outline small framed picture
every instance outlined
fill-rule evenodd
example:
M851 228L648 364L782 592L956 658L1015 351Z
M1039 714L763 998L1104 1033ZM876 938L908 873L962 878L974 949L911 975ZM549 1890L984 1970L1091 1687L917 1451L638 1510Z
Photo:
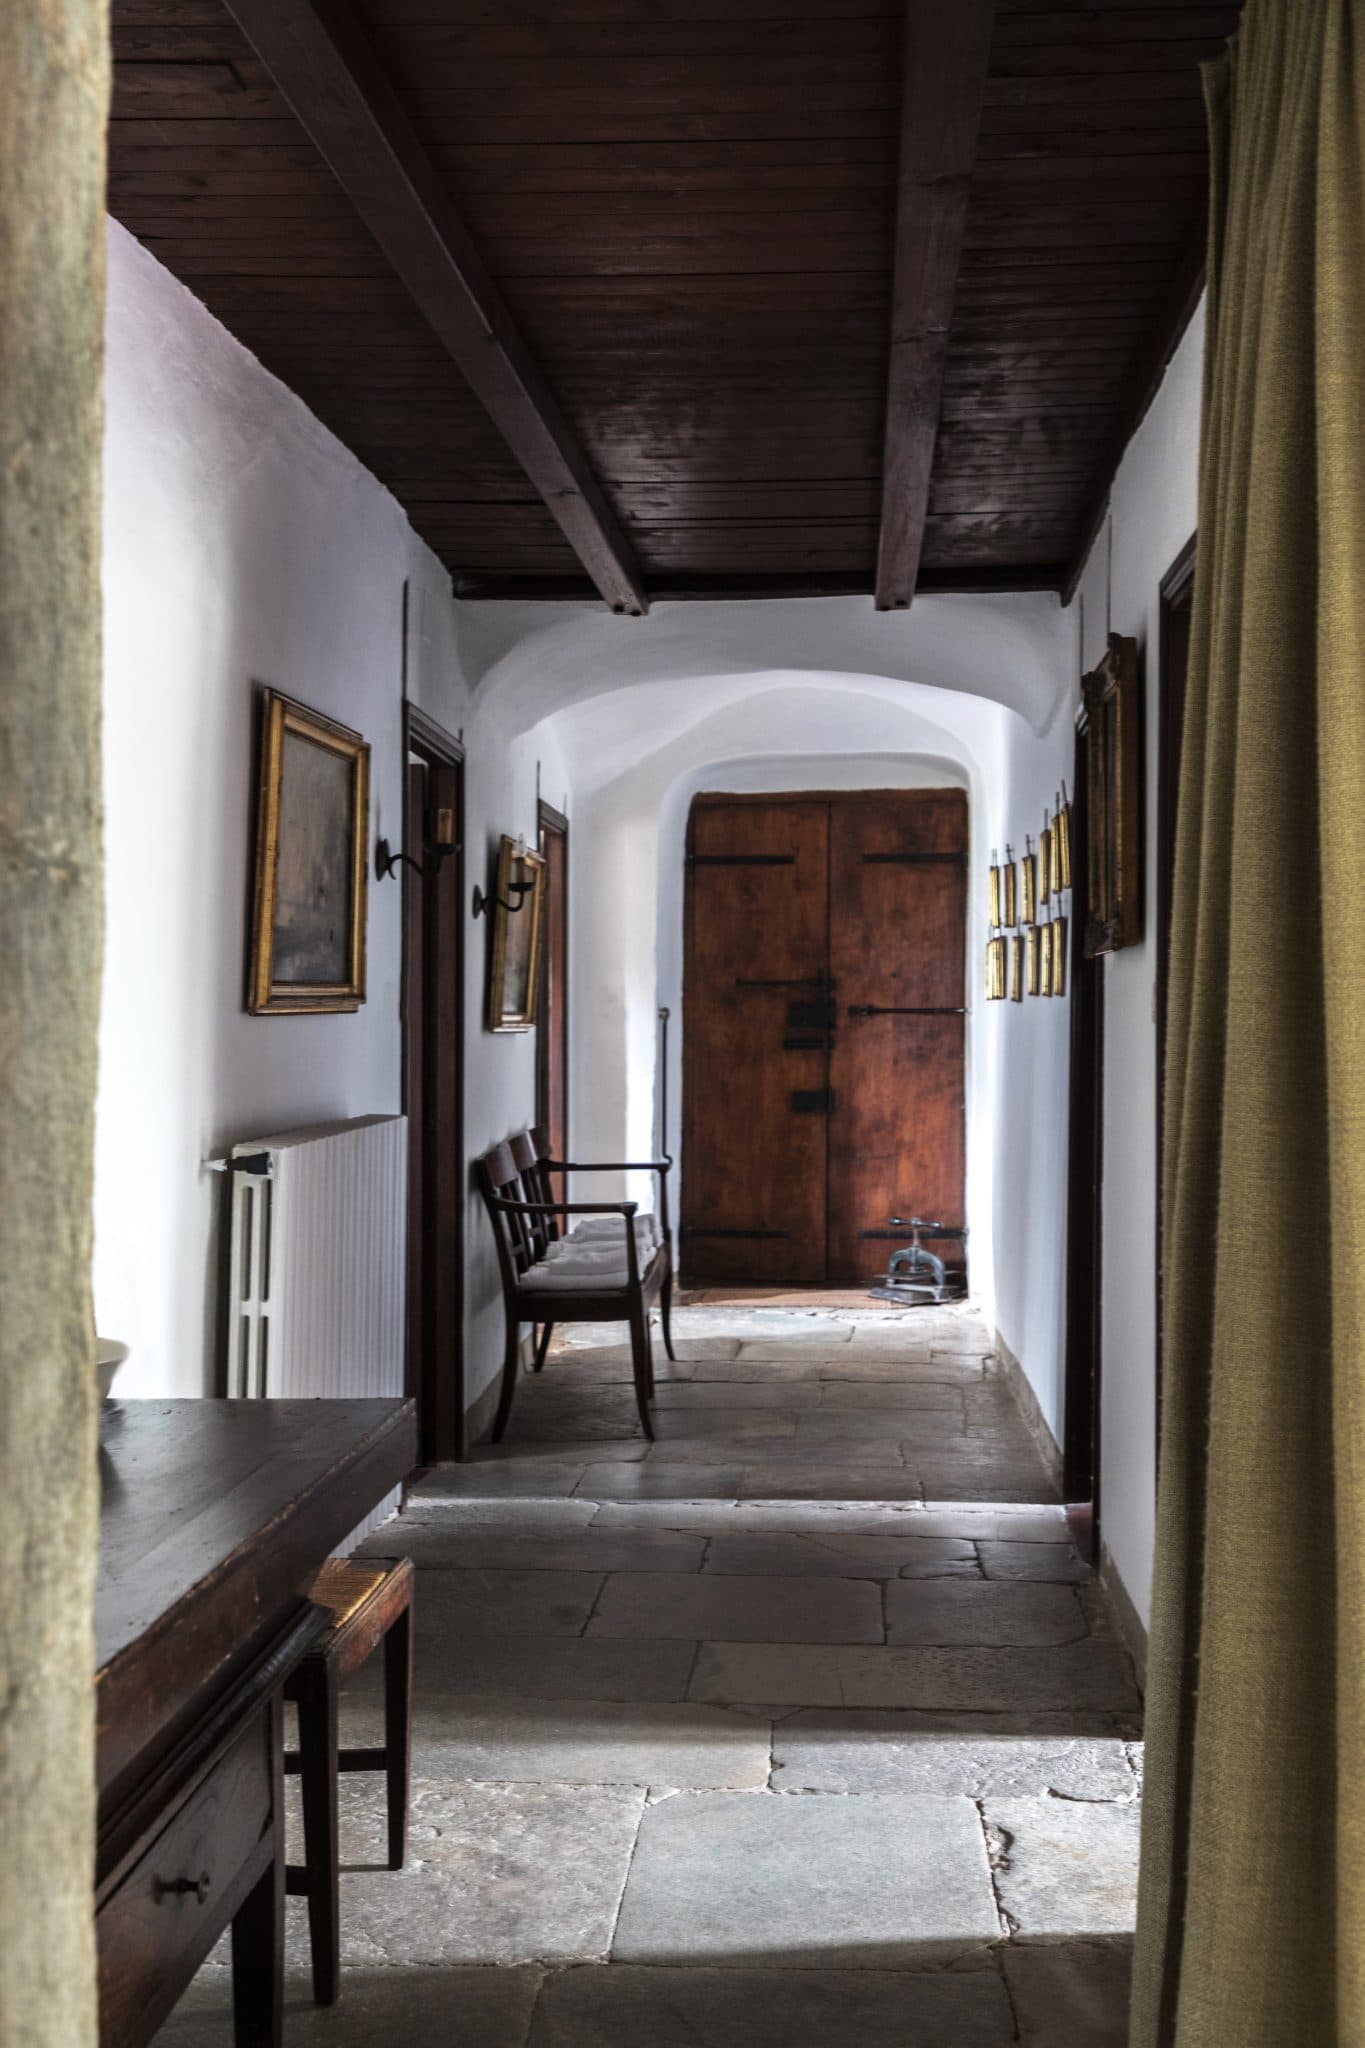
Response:
M1041 928L1031 924L1025 932L1025 984L1027 994L1033 998L1040 994L1040 938Z
M1071 848L1071 806L1063 783L1060 803L1054 827L1058 843L1058 889L1069 891L1072 887Z
M989 922L992 929L998 929L1002 923L1001 910L1001 869L993 858L989 873Z
M492 922L486 1027L494 1033L524 1032L534 1028L542 950L541 933L546 863L541 855L530 851L506 834L501 837L491 915Z
M1038 900L1040 904L1048 904L1051 895L1052 847L1053 834L1049 820L1045 825L1040 838L1038 857Z
M1053 927L1050 922L1039 927L1039 993L1043 996L1050 997L1054 992L1052 981L1053 973Z
M1022 1002L1024 989L1024 962L1025 940L1023 935L1016 933L1009 941L1010 954L1009 963L1009 999L1014 1002Z
M1020 863L1020 921L1027 926L1036 923L1037 901L1036 876L1036 859L1030 840L1026 842L1026 850Z
M355 1011L365 999L369 747L359 734L270 689L262 697L251 938L246 1007L252 1015Z
M1007 847L1007 859L1001 871L1002 884L1001 899L1001 924L1007 928L1014 928L1017 923L1016 865L1011 852Z
M1067 949L1068 919L1061 915L1053 922L1052 959L1052 980L1051 993L1057 997L1065 997L1067 990Z

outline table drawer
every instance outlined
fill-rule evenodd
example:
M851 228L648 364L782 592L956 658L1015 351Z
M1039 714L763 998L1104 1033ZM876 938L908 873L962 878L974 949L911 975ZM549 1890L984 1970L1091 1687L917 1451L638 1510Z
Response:
M272 1710L268 1703L254 1709L220 1759L195 1786L102 1907L96 1920L102 2048L116 2048L145 2039L149 2001L168 2009L228 1925L243 1899L242 1874L272 1830L275 1780L272 1759Z

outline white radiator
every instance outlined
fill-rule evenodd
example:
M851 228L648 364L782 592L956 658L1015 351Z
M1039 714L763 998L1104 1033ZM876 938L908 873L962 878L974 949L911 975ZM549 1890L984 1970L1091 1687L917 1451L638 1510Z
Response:
M226 1345L228 1394L235 1398L398 1397L405 1392L407 1127L404 1117L369 1117L240 1142L231 1149L232 1191ZM392 1512L399 1499L395 1492L354 1532L347 1549Z

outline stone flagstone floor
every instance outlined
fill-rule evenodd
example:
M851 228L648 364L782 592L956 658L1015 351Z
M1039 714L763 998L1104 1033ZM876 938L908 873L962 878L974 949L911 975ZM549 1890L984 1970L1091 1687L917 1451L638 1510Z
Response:
M482 2048L1121 2048L1137 1854L1140 1706L1132 1670L1091 1574L1072 1550L1051 1482L971 1311L845 1312L724 1306L679 1311L677 1366L658 1358L658 1443L639 1437L618 1329L580 1327L521 1392L505 1446L432 1473L367 1549L417 1561L416 1740L410 1865L387 1874L378 1781L342 1780L344 1991L330 2012L309 2003L302 1902L290 1901L287 2041L305 2048L400 2042ZM228 2048L227 1978L220 1953L157 2040L161 2048ZM376 1740L378 1660L343 1704L343 1741Z

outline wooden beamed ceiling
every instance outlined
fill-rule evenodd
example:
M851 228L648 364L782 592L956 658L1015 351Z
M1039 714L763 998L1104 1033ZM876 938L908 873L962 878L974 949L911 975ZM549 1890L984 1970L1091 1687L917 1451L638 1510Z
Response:
M1198 65L1235 27L1239 6L1018 0L908 0L851 0L355 0L354 24L305 0L113 0L115 85L110 155L110 209L392 488L466 595L601 595L626 610L651 597L861 590L896 605L918 589L1064 588L1100 515L1107 478L1165 357L1198 253L1207 171Z

